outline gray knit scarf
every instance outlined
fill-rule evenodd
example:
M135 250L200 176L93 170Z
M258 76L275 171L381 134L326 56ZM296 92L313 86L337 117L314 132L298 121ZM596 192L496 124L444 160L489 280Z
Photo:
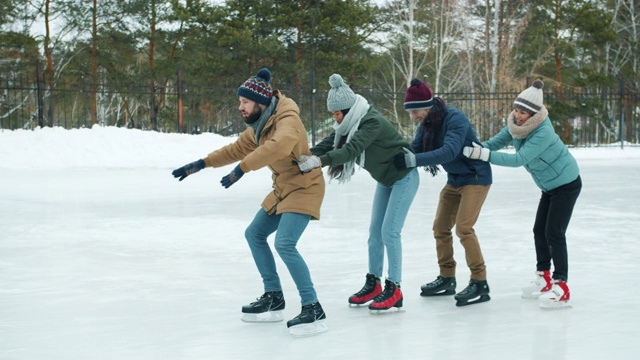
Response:
M340 124L336 122L333 127L335 132L334 145L334 149L338 148L342 137L347 136L345 144L349 142L358 129L360 122L369 109L370 106L365 98L360 95L356 94L356 101ZM365 156L364 150L359 156L343 165L343 171L335 178L341 183L348 182L354 172L356 160L359 158L358 163L360 167L364 166Z

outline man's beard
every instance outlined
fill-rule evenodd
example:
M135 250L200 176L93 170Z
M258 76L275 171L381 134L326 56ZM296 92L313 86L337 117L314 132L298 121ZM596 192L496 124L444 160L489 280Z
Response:
M256 105L251 113L245 118L244 119L245 123L250 124L252 124L258 120L262 114L262 112L259 106Z

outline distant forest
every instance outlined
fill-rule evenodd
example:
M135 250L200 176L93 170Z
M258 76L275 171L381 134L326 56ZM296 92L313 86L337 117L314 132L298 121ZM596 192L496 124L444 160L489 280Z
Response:
M355 91L363 94L392 121L410 131L411 124L401 106L405 88L414 76L427 81L435 93L472 113L473 105L456 103L461 94L495 100L505 98L499 104L483 105L482 115L471 120L502 122L515 96L537 78L544 80L557 129L584 125L584 118L597 123L601 133L620 134L623 117L626 125L635 124L625 138L637 137L638 97L640 58L640 7L635 0L398 0L394 1L346 0L215 1L199 0L0 0L0 124L4 129L56 125L74 127L96 124L126 126L162 131L211 131L229 135L239 131L235 88L264 66L273 71L273 86L299 102L307 125L320 126L327 115L325 102L329 75L339 72Z

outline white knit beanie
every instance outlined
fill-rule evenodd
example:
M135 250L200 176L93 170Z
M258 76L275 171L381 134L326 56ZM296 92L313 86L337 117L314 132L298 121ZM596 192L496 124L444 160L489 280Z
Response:
M540 80L535 80L532 85L532 86L521 92L518 96L514 102L514 105L522 108L533 113L536 113L540 111L543 105L543 93L542 89L545 84Z
M350 109L354 104L356 100L356 95L344 81L342 77L338 74L332 74L329 79L329 83L331 86L327 99L327 109L331 112Z

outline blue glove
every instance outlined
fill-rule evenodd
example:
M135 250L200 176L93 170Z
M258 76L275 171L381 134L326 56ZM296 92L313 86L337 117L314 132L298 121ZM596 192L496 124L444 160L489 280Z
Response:
M197 172L201 170L205 167L205 161L201 159L194 162L188 164L172 171L172 175L176 178L179 178L179 181L181 181L188 176Z
M220 182L225 188L229 188L229 187L240 179L244 174L244 173L240 167L240 165L237 165L230 173L222 178Z
M399 170L404 170L404 169L416 167L416 156L409 150L403 147L403 154L399 154L394 157L394 163L395 167Z

